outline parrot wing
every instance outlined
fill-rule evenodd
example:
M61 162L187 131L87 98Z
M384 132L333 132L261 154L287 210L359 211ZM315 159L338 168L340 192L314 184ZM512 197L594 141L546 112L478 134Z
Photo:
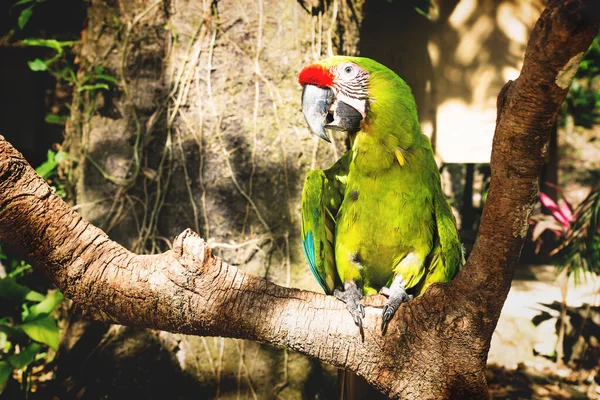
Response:
M455 219L450 206L441 191L438 195L438 200L435 207L436 217L436 221L440 244L445 265L447 272L447 280L452 279L465 262L463 249L458 232Z
M303 190L301 208L302 240L304 253L313 274L327 295L332 294L335 287L339 286L340 281L337 273L334 254L334 248L335 216L342 203L349 156L345 155L329 170L313 170L308 173Z
M434 206L437 233L434 246L431 253L431 261L428 274L426 278L423 286L419 292L420 295L431 284L435 282L446 282L452 279L456 274L465 261L462 245L457 231L455 219L450 206L442 193L438 192Z

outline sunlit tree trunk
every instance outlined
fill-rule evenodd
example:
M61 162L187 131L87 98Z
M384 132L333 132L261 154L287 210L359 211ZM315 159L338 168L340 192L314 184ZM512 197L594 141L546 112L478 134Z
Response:
M321 145L309 134L300 112L300 88L295 77L303 65L331 53L355 54L362 11L361 1L308 2L259 0L245 1L91 1L89 20L78 51L81 77L100 68L120 82L108 91L76 93L66 144L75 162L73 184L79 212L133 252L152 254L169 249L174 236L189 226L209 240L217 254L248 271L278 283L319 290L304 263L299 244L299 196L307 169L327 167L344 152L343 137L332 147ZM61 352L58 374L72 381L71 394L90 384L88 378L108 356L93 350L101 345L125 354L96 373L116 378L121 374L137 379L139 373L128 370L128 360L143 359L148 365L148 377L139 382L151 394L162 371L172 369L210 395L269 398L278 394L288 397L331 395L335 387L335 370L296 354L250 342L226 339L190 337L125 328L98 327L74 318ZM134 344L141 340L154 344L154 353ZM82 369L79 361L82 354L92 354ZM99 394L112 389L108 385L95 388Z

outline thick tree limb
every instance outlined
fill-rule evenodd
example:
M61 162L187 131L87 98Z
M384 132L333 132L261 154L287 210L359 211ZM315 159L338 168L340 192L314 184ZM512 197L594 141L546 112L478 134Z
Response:
M491 161L492 172L490 189L486 203L478 236L467 266L463 279L471 281L479 300L486 303L491 313L490 318L497 319L511 284L515 267L528 229L530 212L538 197L540 171L545 162L550 132L582 58L594 38L598 34L600 17L600 4L592 0L553 0L547 7L537 22L527 46L523 67L519 79L507 83L499 95L497 121Z
M598 21L585 20L581 16L590 14L583 0L552 1L540 18L529 42L522 74L516 81L508 84L499 96L499 112L492 159L492 183L476 245L466 266L455 280L445 285L435 285L422 296L402 306L384 335L380 331L381 298L367 298L364 343L344 305L332 297L273 284L228 265L213 255L202 239L188 230L177 237L172 251L153 256L135 255L109 239L104 232L88 223L59 199L10 144L0 137L0 241L24 252L32 263L43 270L60 289L96 319L195 335L211 335L251 339L295 350L356 373L393 398L486 397L487 389L484 372L490 340L506 296L527 230L529 215L538 193L537 183L550 130L581 57L598 31Z

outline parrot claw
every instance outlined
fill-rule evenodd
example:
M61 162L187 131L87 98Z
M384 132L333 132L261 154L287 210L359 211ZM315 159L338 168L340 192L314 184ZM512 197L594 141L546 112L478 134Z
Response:
M382 323L381 327L382 331L384 331L388 322L392 319L401 303L414 299L412 295L407 294L406 290L402 286L398 286L394 288L394 287L387 291L389 297L383 309L382 314Z
M359 327L362 337L363 335L363 329L362 320L365 316L365 310L364 306L361 302L362 295L360 289L353 283L346 283L344 292L335 288L333 295L338 299L346 303L347 308L351 315L355 323Z
M361 316L357 313L353 314L352 315L352 316L356 325L360 327L358 328L362 328L362 320Z
M339 300L346 302L345 301L344 292L337 289L334 289L333 295Z

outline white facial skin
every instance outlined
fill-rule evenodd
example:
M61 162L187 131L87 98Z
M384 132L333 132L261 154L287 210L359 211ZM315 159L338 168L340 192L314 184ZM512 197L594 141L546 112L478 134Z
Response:
M365 118L366 114L366 101L362 99L353 98L346 95L338 89L337 85L343 85L356 79L357 75L369 74L357 65L353 63L342 63L336 67L335 72L334 70L335 76L333 89L335 96L335 101L331 104L330 111L334 116L338 101L342 101L355 109Z

